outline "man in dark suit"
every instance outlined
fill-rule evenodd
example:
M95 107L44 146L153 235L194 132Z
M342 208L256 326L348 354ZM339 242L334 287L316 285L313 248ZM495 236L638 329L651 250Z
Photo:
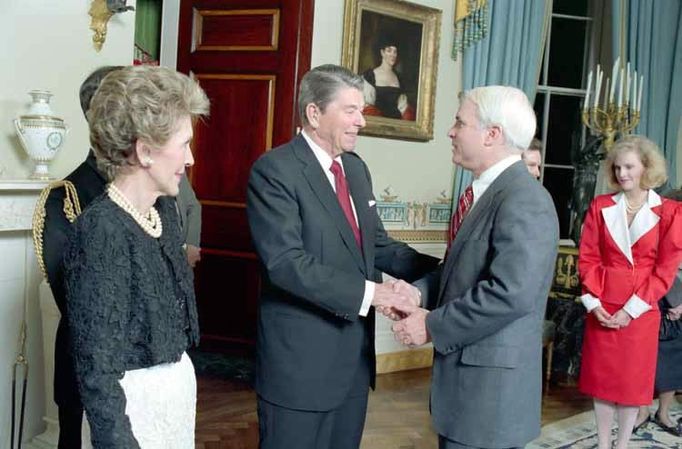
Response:
M453 240L439 275L437 294L427 300L429 310L418 308L402 311L411 315L393 325L397 338L405 344L418 345L432 340L435 349L432 381L431 412L441 449L522 447L540 433L542 324L558 246L558 220L550 194L528 173L520 155L534 136L536 121L532 107L522 90L503 86L487 86L465 92L453 126L448 133L453 145L453 162L473 172L474 180L470 190L463 194L453 220Z
M78 214L78 208L82 211L97 197L103 193L107 182L103 174L98 171L94 152L89 150L86 160L64 179L75 188L76 197L69 196L65 187L51 188L45 203L45 220L42 234L43 240L42 255L48 282L61 316L66 317L66 300L63 282L63 271L62 258L72 222ZM83 414L83 409L76 381L72 358L68 347L69 333L67 319L59 319L55 343L54 400L58 407L59 421L59 449L77 449L81 447L81 429ZM188 261L193 267L199 257L200 206L187 180L182 178L178 203L178 210L183 228L183 233L187 238ZM103 66L91 73L80 86L79 99L84 115L87 115L92 97L106 75L123 67L121 66Z
M369 387L374 384L375 367L373 306L386 308L396 303L418 301L413 296L396 294L390 283L378 283L380 270L399 278L414 279L435 268L437 259L417 253L406 245L388 237L377 214L369 172L363 161L353 152L358 132L365 124L363 114L362 78L339 66L325 65L313 69L302 78L298 102L304 131L288 143L263 155L253 166L248 187L247 212L254 243L264 269L258 320L255 388L258 394L260 445L261 449L354 449L359 446L365 417Z

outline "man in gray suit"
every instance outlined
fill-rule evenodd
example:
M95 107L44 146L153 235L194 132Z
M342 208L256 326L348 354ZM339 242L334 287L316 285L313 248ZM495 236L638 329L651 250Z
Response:
M439 278L437 294L426 299L428 310L415 307L401 311L410 315L393 325L397 340L408 345L419 345L432 340L435 349L432 380L431 411L441 449L470 448L505 448L522 447L540 433L542 323L558 245L558 220L550 195L528 172L519 154L528 147L537 125L534 112L524 93L516 88L501 86L487 86L464 92L453 126L448 134L452 141L454 163L472 171L474 176L468 210L460 200L461 223L441 268L433 277Z
M302 78L298 103L304 131L289 142L262 155L253 166L248 184L247 213L254 244L264 269L258 316L255 389L258 394L260 449L358 449L365 419L369 386L374 386L375 364L374 335L374 307L381 308L417 299L395 293L392 285L380 282L380 270L398 278L417 279L435 268L439 260L418 253L405 244L394 240L387 235L378 216L368 168L354 150L358 132L365 124L362 112L364 102L362 93L363 79L347 69L333 65L324 65L311 70Z
M184 239L186 253L189 265L194 268L201 258L200 253L201 217L201 205L196 196L186 175L184 175L180 182L178 195L176 197L176 205Z

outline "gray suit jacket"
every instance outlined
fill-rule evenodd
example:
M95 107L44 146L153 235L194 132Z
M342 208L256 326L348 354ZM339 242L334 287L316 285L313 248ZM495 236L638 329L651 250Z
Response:
M200 247L201 221L201 205L197 199L186 175L182 177L179 187L179 192L176 198L176 202L181 225L182 235L185 243L198 247Z
M558 221L554 205L548 192L528 174L523 162L518 162L508 168L488 187L464 221L441 268L438 296L427 318L427 327L435 347L431 399L431 411L435 427L439 434L463 444L477 447L500 448L523 446L540 433L542 324L558 246Z

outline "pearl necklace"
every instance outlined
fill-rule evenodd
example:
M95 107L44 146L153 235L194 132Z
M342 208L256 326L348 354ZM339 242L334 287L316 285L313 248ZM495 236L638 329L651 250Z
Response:
M645 202L646 201L642 201L639 205L635 206L631 206L627 198L628 197L624 195L623 197L625 201L626 210L629 214L633 215L637 213L643 206Z
M149 213L146 217L138 211L119 189L112 183L107 186L107 193L110 199L132 217L148 235L154 238L159 238L162 233L162 224L159 213L153 206L149 209Z

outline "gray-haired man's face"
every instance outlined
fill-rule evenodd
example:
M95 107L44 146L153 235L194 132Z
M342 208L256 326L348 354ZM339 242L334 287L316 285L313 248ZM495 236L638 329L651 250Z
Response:
M309 119L316 142L334 158L345 151L354 151L359 130L364 127L366 123L362 111L364 107L363 93L358 89L351 87L344 87L337 92L333 101L329 102L323 112L316 106Z

